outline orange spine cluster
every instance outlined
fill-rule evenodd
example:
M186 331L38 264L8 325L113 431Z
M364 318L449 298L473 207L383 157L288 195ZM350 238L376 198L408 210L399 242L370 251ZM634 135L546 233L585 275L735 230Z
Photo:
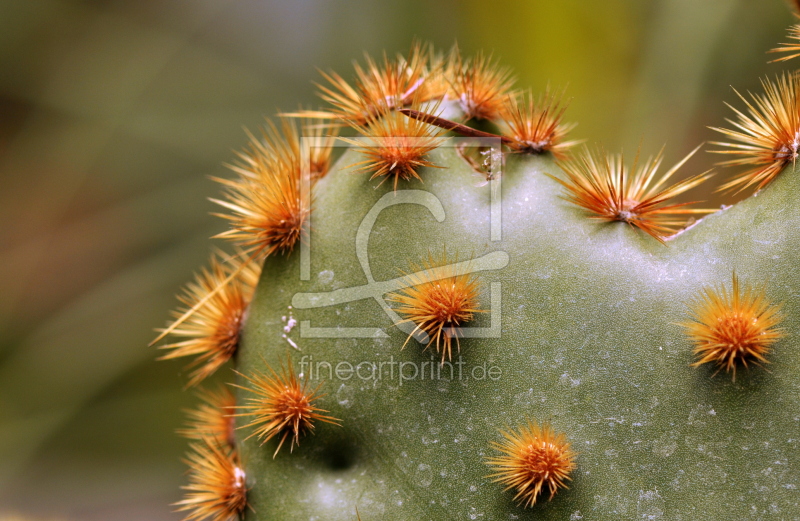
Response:
M187 285L179 299L186 307L173 313L180 318L166 330L173 336L185 339L164 345L160 349L170 350L160 359L171 359L189 356L195 357L188 368L195 368L190 375L189 385L195 385L213 373L233 356L239 344L239 333L251 298L260 275L260 268L250 262L242 260L241 256L229 257L220 254L212 256L209 267L204 269L195 277L195 281ZM184 321L185 310L192 311Z
M489 56L480 53L473 58L464 60L456 48L450 58L454 61L453 70L452 89L465 115L465 119L492 120L498 120L505 116L506 102L508 97L514 95L513 86L515 81L509 69L500 67L496 61Z
M625 167L623 156L610 156L603 152L586 149L581 156L560 164L568 179L553 178L567 189L566 200L586 210L592 218L604 221L621 221L640 229L663 243L669 234L673 234L686 223L686 216L710 213L714 210L685 208L692 203L668 203L670 199L695 187L710 177L709 173L699 174L662 189L662 185L698 150L692 152L662 176L656 176L662 161L662 153L639 166L635 162L632 168Z
M365 137L360 140L342 139L358 147L365 159L350 166L355 173L366 172L371 174L370 179L382 178L381 184L388 179L392 179L393 187L396 191L399 180L407 181L413 179L422 180L418 172L422 167L437 167L426 158L427 154L439 147L442 141L440 130L420 121L409 118L396 110L384 114L377 120L370 120L368 128L351 123Z
M231 228L215 237L233 240L249 251L263 256L278 253L289 253L307 232L306 225L311 209L310 193L304 193L303 184L324 176L329 167L329 158L332 148L325 146L332 137L328 138L316 132L312 137L312 145L305 156L312 158L304 164L297 128L285 117L281 124L283 135L272 121L263 131L261 139L251 136L249 149L239 154L240 163L231 167L239 176L237 180L214 178L226 188L225 200L211 199L231 213L218 215L231 223Z
M737 116L737 121L729 121L736 129L712 128L731 138L734 142L714 142L724 148L713 152L734 156L734 158L719 163L724 166L745 166L750 168L721 186L720 190L743 190L753 186L760 190L773 180L788 164L795 164L800 148L800 78L795 74L784 74L775 81L763 80L762 84L765 92L761 95L752 95L752 103L737 92L747 107L747 114L732 107Z
M293 372L290 358L287 367L283 367L280 374L268 366L270 374L256 372L254 376L240 375L251 384L253 388L241 387L255 395L247 398L247 404L237 407L247 412L241 413L236 416L254 417L246 427L254 427L253 433L247 437L257 436L263 445L274 437L280 435L280 440L273 456L277 455L287 438L291 437L290 451L297 445L302 434L313 431L315 420L338 425L339 419L321 413L329 412L315 406L314 402L322 396L317 394L317 390L307 390L307 380L301 384Z
M414 100L425 101L442 97L443 88L440 76L443 62L435 56L430 46L414 43L407 58L399 54L395 59L390 59L384 54L382 63L378 64L369 56L365 56L366 68L355 63L356 80L354 86L334 72L321 73L329 85L318 84L320 98L334 106L332 110L301 113L294 114L305 117L312 116L350 121L363 126L376 119L388 110L393 110L409 104Z
M215 521L234 521L243 513L247 505L247 495L246 476L236 451L231 447L221 445L209 439L204 439L199 442L190 444L191 451L185 461L189 467L189 485L182 487L187 493L185 498L175 504L179 511L189 511L184 521L208 519Z
M209 439L221 445L235 446L234 433L235 396L227 387L223 386L216 390L199 390L198 395L202 403L196 408L187 411L187 424L185 428L178 430L178 434L192 440L198 440Z
M707 363L716 364L720 370L732 373L734 381L737 366L741 365L747 368L750 363L759 365L768 362L766 355L771 351L771 345L784 336L783 331L777 327L782 319L779 306L772 305L766 298L763 289L757 290L748 285L742 290L738 278L734 272L730 293L724 286L719 288L705 288L699 299L691 305L692 321L682 323L690 340L696 345L694 351L699 359L691 365L697 366Z
M500 443L494 442L490 445L502 455L487 458L486 463L496 471L488 476L507 486L506 490L515 489L516 493L514 499L524 506L529 507L535 504L540 494L547 490L552 498L560 488L566 488L566 481L570 480L570 474L575 468L575 453L570 450L570 446L563 433L555 433L551 426L547 424L540 425L535 422L529 422L515 430L500 431L505 439Z
M470 273L458 274L453 273L452 265L447 265L447 257L444 253L441 259L435 260L431 256L422 267L412 266L414 272L405 276L408 287L398 293L391 293L386 300L398 303L397 312L404 317L400 323L413 323L415 327L406 342L418 331L424 331L429 337L428 347L434 344L443 361L452 359L452 342L455 338L457 348L460 350L459 335L459 327L473 319L475 313L484 313L478 306L479 281ZM443 266L436 269L436 265Z
M519 97L508 96L504 112L506 116L503 123L504 129L503 135L509 139L507 145L513 152L537 154L550 151L557 159L566 159L566 151L580 141L564 141L566 134L576 126L571 123L562 123L563 116L567 106L562 103L560 97L552 94L548 91L538 99L531 93Z

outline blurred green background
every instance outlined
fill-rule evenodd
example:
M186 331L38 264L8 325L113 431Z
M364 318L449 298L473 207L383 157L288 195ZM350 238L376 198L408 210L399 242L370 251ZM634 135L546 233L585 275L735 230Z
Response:
M445 50L457 41L466 55L485 49L517 72L520 88L565 87L572 100L566 120L580 122L572 136L604 144L608 149L653 154L665 143L667 162L676 161L701 142L720 138L705 127L722 124L731 114L722 101L742 106L731 89L759 91L759 78L782 71L764 52L783 40L793 18L782 0L543 0L519 2L435 1L375 2L371 1L149 0L129 1L1 0L0 13L0 521L17 512L27 519L98 520L178 520L168 504L179 499L184 469L180 459L186 443L173 434L194 397L182 389L181 362L155 362L156 351L146 346L175 304L174 294L207 259L211 236L225 228L207 198L219 192L209 175L227 175L223 165L245 141L243 127L254 128L277 110L315 104L316 69L333 69L350 78L352 58L407 50L414 35ZM686 176L709 168L718 157L702 151L685 169ZM715 197L714 204L732 201Z

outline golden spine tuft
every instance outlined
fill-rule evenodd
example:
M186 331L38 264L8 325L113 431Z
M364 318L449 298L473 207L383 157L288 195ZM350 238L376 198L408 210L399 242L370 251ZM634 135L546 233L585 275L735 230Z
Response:
M475 314L486 312L478 307L479 281L472 273L455 274L452 264L447 263L447 257L444 253L440 259L434 259L431 255L422 266L411 265L412 273L405 275L405 281L409 285L400 292L389 294L386 300L400 304L395 311L404 317L398 324L412 323L416 326L405 343L418 331L424 331L429 337L427 348L434 344L437 352L441 354L441 361L452 360L452 340L455 339L458 351L460 350L459 327L472 320Z
M225 187L224 200L211 199L228 210L229 214L215 214L230 222L232 228L214 237L235 241L242 247L261 256L291 252L296 244L307 233L306 225L311 209L311 193L303 193L304 182L308 188L313 180L323 177L329 168L332 141L333 137L322 134L318 126L314 126L311 142L318 145L302 151L297 128L288 118L281 118L281 130L271 121L262 131L262 138L258 139L251 135L249 149L239 153L240 162L230 168L239 175L238 179L212 178Z
M664 189L663 184L697 151L698 147L663 175L656 177L663 158L663 150L654 158L650 158L638 167L638 155L631 169L626 168L622 155L609 155L601 150L592 151L587 148L579 156L559 164L567 175L566 181L550 176L567 189L564 199L586 210L591 218L608 222L621 221L640 229L662 243L686 224L687 216L710 213L715 210L684 208L694 202L668 204L669 200L707 180L712 175L708 172L685 179Z
M192 440L210 439L222 446L235 446L234 434L235 426L234 417L236 404L234 395L227 386L222 386L215 390L201 389L197 394L201 401L200 405L195 408L186 411L187 418L186 427L178 430L178 434Z
M247 405L236 406L238 410L248 411L235 416L254 417L244 428L255 428L248 438L257 436L262 445L274 437L280 435L280 441L272 457L276 457L287 438L291 437L290 453L297 444L302 434L313 431L315 422L319 421L339 425L339 419L321 413L329 412L315 406L314 402L323 396L316 393L318 389L307 390L308 379L301 384L295 376L290 357L287 366L281 368L280 374L267 364L270 375L256 371L253 377L238 373L251 384L252 388L237 386L256 395L247 398Z
M174 504L178 511L190 511L183 521L199 520L209 518L213 521L233 521L239 518L247 506L247 490L245 481L246 477L237 452L234 448L221 446L215 441L204 439L199 442L190 444L191 451L185 461L189 468L189 485L181 487L187 491L185 498Z
M734 272L732 279L732 288L730 292L723 286L716 288L705 287L699 298L690 306L692 320L679 324L685 327L687 336L695 344L694 353L700 358L692 366L698 366L709 362L718 365L718 371L724 368L726 372L731 372L734 380L737 364L747 368L750 363L757 365L768 363L766 356L771 350L771 345L784 336L784 332L778 326L783 318L778 305L773 305L767 300L763 289L754 289L747 284L742 292L738 278Z
M398 54L394 59L389 59L385 53L382 62L377 62L365 54L365 66L355 63L356 82L352 85L335 72L320 72L329 85L317 84L321 98L333 106L332 110L292 114L295 116L309 116L350 121L358 125L366 125L388 110L400 108L409 104L414 100L424 101L441 98L444 94L441 78L442 59L437 57L429 45L414 42L407 57Z
M566 482L571 479L570 474L575 468L575 453L570 450L570 446L563 433L555 433L551 426L529 421L527 425L523 425L513 430L500 430L504 438L503 442L491 442L491 447L500 452L500 456L487 458L486 463L496 471L487 476L506 486L506 490L515 489L517 493L514 498L518 503L531 508L536 502L539 495L548 489L551 500L559 489L567 487Z
M233 356L238 347L240 331L261 270L258 264L248 259L242 259L241 255L230 257L217 253L211 257L209 267L203 268L185 288L178 298L185 307L172 313L179 319L166 330L171 336L185 339L158 347L170 351L159 358L163 360L189 356L197 357L186 368L195 368L190 375L189 386L195 385L213 373ZM187 317L185 310L194 310Z
M508 97L515 95L512 89L515 81L509 69L501 66L491 57L481 53L470 59L464 60L456 47L451 56L452 63L452 89L465 115L465 119L499 120L505 116L506 101Z
M566 134L576 126L574 123L562 123L563 115L566 109L566 104L562 102L563 93L559 95L551 93L549 89L537 99L532 93L518 97L511 96L507 98L502 125L503 129L502 135L510 139L505 143L513 152L535 154L550 152L558 159L565 160L565 152L570 148L581 142L579 141L564 141Z
M751 168L735 177L730 181L720 186L719 190L729 190L742 191L754 185L758 191L768 184L789 164L796 164L800 147L800 78L795 74L784 74L774 81L762 80L764 94L758 95L751 94L752 103L739 93L737 93L747 107L748 115L728 105L737 115L737 121L727 120L736 130L712 127L712 129L730 137L735 143L717 142L712 143L725 148L711 152L736 156L736 158L718 163L722 166L746 166Z
M353 127L365 137L359 139L339 138L359 148L365 160L352 164L346 168L353 168L354 173L371 173L370 179L382 178L380 185L388 179L392 180L393 187L396 191L399 181L422 180L419 174L419 169L425 167L438 167L427 159L427 155L441 145L445 138L441 137L443 130L419 120L410 118L397 111L388 111L365 126L358 125L355 121L350 122Z

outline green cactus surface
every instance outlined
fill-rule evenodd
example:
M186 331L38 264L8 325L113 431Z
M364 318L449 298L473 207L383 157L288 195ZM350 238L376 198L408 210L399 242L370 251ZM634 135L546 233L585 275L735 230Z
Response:
M324 395L316 404L341 420L341 427L321 423L290 452L284 449L274 458L275 440L263 446L243 428L237 436L250 489L248 519L355 519L357 509L362 519L653 519L690 520L793 519L800 513L798 444L800 439L799 354L797 348L800 239L800 176L790 168L756 196L705 218L663 245L625 223L597 223L563 199L564 188L552 178L565 175L549 156L508 155L500 181L481 186L470 166L446 144L430 156L443 169L423 168L420 181L405 183L395 192L388 182L380 185L337 168L315 186L313 216L308 244L309 280L301 280L302 254L268 257L245 326L236 367L243 373L282 365L290 355L294 368ZM482 330L487 338L463 338L450 366L422 344L399 329L372 295L393 279L443 248L471 260L481 282L480 304L486 311L468 325ZM730 286L733 271L744 281L763 287L770 302L783 303L785 337L776 343L768 365L730 375L711 366L689 367L696 358L681 323L689 319L689 306L706 286ZM531 509L519 506L501 484L492 482L485 458L495 455L489 442L502 440L498 429L524 424L530 419L548 422L566 436L577 456L571 483L548 502L545 495ZM358 258L358 230L375 205L382 208L369 232L365 258ZM359 300L340 302L341 292L369 285L362 263L368 265L376 285ZM344 328L378 328L385 333L373 338L352 338ZM359 160L357 152L348 152L336 163L341 168ZM492 234L493 219L500 219L500 233ZM240 403L251 393L239 389Z

